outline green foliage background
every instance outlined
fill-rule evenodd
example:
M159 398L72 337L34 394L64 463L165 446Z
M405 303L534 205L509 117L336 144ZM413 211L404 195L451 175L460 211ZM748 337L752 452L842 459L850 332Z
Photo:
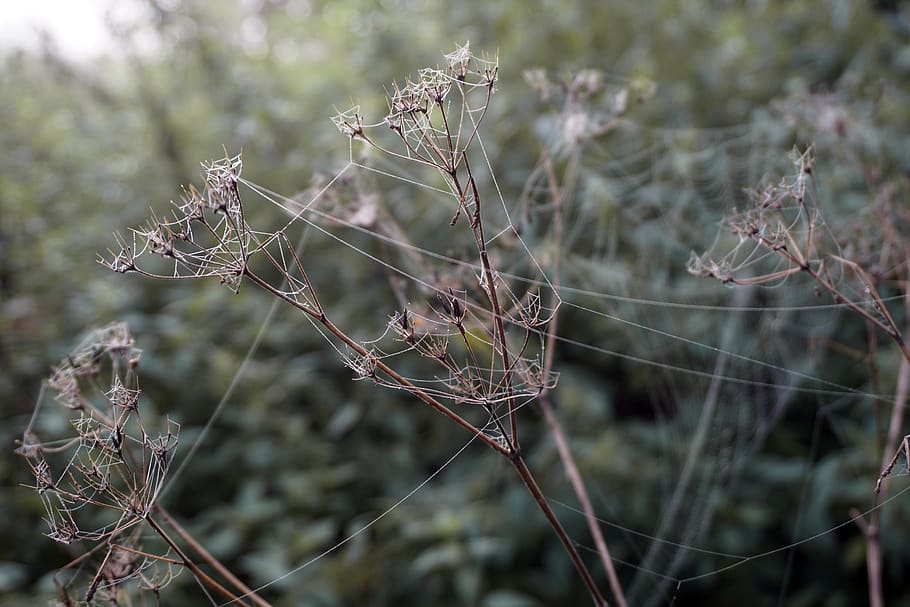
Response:
M0 460L0 603L29 606L54 595L50 572L75 556L44 538L40 501L26 488L27 468L11 452L38 398L42 378L90 328L126 319L145 354L141 370L146 407L183 423L182 445L189 446L230 384L272 303L251 287L235 295L215 284L155 282L109 273L94 261L113 242L110 233L138 223L197 179L197 162L243 148L244 176L289 196L307 189L316 175L333 176L348 160L348 144L327 119L354 99L370 117L384 115L383 88L469 39L473 50L498 54L503 73L483 134L506 199L517 200L545 145L564 168L576 153L563 282L581 290L653 301L767 307L818 303L810 287L796 280L775 288L734 291L691 277L684 271L689 251L711 247L721 215L742 202L742 188L787 174L789 148L816 142L821 206L833 231L848 241L858 233L845 231L888 183L905 206L910 156L910 27L906 5L842 0L811 2L559 2L324 1L283 2L143 2L136 18L118 25L123 52L86 63L71 62L49 43L43 53L8 52L0 62L0 438L6 454ZM217 557L257 584L277 578L356 530L419 484L467 439L415 401L350 381L350 373L300 317L279 307L226 409L165 501ZM884 342L877 353L877 385L869 375L866 326L840 310L733 313L591 298L575 292L567 300L625 320L773 363L778 369L732 359L723 373L774 385L723 384L707 441L669 540L739 555L757 555L829 529L870 504L889 405L864 396L829 395L780 369L792 369L872 393L892 393L900 357ZM347 545L269 588L276 605L481 605L491 607L586 604L586 596L557 541L504 462L473 445L430 484ZM652 535L671 499L709 389L716 353L577 308L563 310L563 336L637 358L618 358L564 343L557 352L559 413L603 519ZM642 564L654 541L605 526L632 605L856 605L866 601L864 542L856 526L849 525L804 544L677 587L623 563ZM365 261L318 237L307 248L308 266L337 323L361 337L377 335L395 307L383 275ZM542 101L522 74L536 67L558 81L585 67L603 71L608 90L633 92L620 129L567 153L560 138L564 107ZM905 495L888 505L884 521L885 585L889 604L910 604L905 588L909 507ZM413 241L444 238L420 194L399 184L377 183L384 208L402 221ZM566 504L576 503L536 411L528 410L526 448L549 496ZM717 555L664 548L649 566L676 579L712 572L731 562ZM163 604L202 604L202 597L186 575L166 590ZM544 209L527 234L541 260L553 254ZM558 512L578 543L591 546L582 518L565 508ZM283 221L264 205L254 211L265 222ZM705 370L708 378L677 373L671 365ZM610 106L606 96L589 100L592 113ZM892 479L892 494L907 483Z

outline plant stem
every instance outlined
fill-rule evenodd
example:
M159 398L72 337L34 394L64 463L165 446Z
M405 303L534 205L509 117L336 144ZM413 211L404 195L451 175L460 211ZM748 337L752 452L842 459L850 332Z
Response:
M882 565L880 535L882 509L877 507L884 501L886 494L885 484L881 483L881 490L875 493L873 506L875 507L868 522L857 518L861 530L865 536L867 545L867 573L869 581L869 599L870 607L883 607L884 603L882 581ZM906 408L906 402L910 380L910 359L902 338L899 334L893 337L898 343L904 356L899 368L897 385L887 439L884 447L882 469L888 466L893 454L897 451ZM904 294L905 309L910 317L910 292ZM910 331L909 325L904 331Z
M467 216L469 212L466 203L468 186L470 188L474 203L473 219L469 219L486 286L485 291L489 299L493 320L494 344L498 337L504 375L503 379L507 393L508 412L511 432L509 442L514 451L520 449L518 438L518 424L512 386L512 367L503 320L503 311L496 289L496 278L487 250L481 213L481 196L476 184L466 152L463 152L461 157L468 176L468 184L463 187L454 169L449 175L454 185L464 212Z
M506 454L507 450L462 417L431 396L380 360L375 360L376 369L381 371L403 388L436 410L476 436L499 453ZM280 291L251 271L247 270L245 274L251 281L276 297L286 302L305 313L318 322L333 335L361 356L369 356L369 352L360 344L331 322L325 314L314 310L296 301Z
M533 497L563 545L577 571L587 587L596 607L608 607L608 603L598 589L573 543L559 521L520 453L516 452L509 457L511 463L518 473L526 487Z
M243 601L209 576L198 567L179 547L155 521L151 516L147 516L145 520L152 528L175 552L179 557L181 562L194 576L198 581L208 586L232 602L248 607L248 604Z
M622 607L627 607L626 599L608 548L599 525L583 479L579 472L570 449L557 419L548 395L542 395L539 400L540 405L555 442L567 476L582 507L587 524L593 538L617 606Z
M556 517L518 450L509 446L504 446L490 438L479 429L389 367L381 361L375 360L375 367L412 394L476 436L490 447L510 460L527 488L550 523L587 587L597 607L606 607L608 604L597 588L575 547ZM257 285L312 317L331 333L361 356L365 356L369 354L364 347L331 322L325 315L295 301L271 286L267 281L247 270L245 275Z
M160 517L194 550L208 563L226 579L259 607L271 607L269 603L260 597L251 589L238 578L217 559L212 555L169 514L163 507L155 505L155 510Z
M556 415L549 396L549 391L545 389L541 394L538 401L557 448L558 453L574 491L582 507L587 525L594 541L615 600L618 607L627 607L624 593L583 480ZM556 252L552 266L553 270L552 281L554 291L551 306L554 310L547 329L544 359L544 378L548 375L553 367L559 316L557 307L558 295L556 291L561 283L561 252L563 241L563 226L562 203L565 197L565 191L559 187L552 161L545 149L543 155L543 162L554 206L553 223ZM575 163L574 155L567 170L571 172Z

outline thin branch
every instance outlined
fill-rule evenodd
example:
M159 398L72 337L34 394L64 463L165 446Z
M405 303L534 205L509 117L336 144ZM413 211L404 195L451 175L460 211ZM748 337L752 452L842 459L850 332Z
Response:
M238 578L207 550L172 517L163 507L156 505L154 509L167 525L173 529L189 546L236 588L243 593L243 598L248 598L260 607L271 607L270 603L264 600Z
M585 484L576 464L570 448L560 425L549 397L549 390L545 387L539 398L540 406L555 443L567 476L582 507L585 519L593 539L612 592L618 607L627 607L625 596ZM558 290L561 283L561 251L563 240L563 220L562 205L565 193L559 186L551 158L544 149L543 161L550 189L550 196L554 203L553 225L556 250L552 267L553 300L550 304L554 309L547 327L543 372L545 377L552 371L558 326L559 312L556 306L558 299Z
M244 606L250 606L213 579L196 565L179 547L155 521L151 516L145 519L152 528L174 551L180 558L181 564L189 570L197 580L211 588L232 602Z

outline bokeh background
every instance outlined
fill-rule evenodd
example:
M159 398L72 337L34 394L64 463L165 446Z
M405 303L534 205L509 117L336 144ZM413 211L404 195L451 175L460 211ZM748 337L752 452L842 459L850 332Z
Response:
M272 301L251 287L235 295L215 283L159 282L112 274L95 262L114 237L178 197L180 184L199 183L199 162L243 149L245 177L289 196L308 192L347 165L351 150L328 118L354 103L381 120L386 88L469 40L473 51L499 56L502 75L482 135L506 201L546 206L533 172L545 148L570 186L562 256L569 303L562 315L557 409L601 518L631 605L858 605L866 602L865 540L848 512L870 506L892 401L869 396L894 393L901 357L882 335L870 351L870 327L839 308L798 308L823 303L804 280L737 291L687 274L688 253L712 247L723 215L744 203L743 189L792 173L788 151L816 144L818 198L832 235L851 253L873 259L885 198L898 209L910 205L910 10L907 3L869 0L664 2L363 0L131 1L91 5L107 22L83 34L100 42L82 46L16 23L0 57L0 495L0 602L8 606L46 604L55 596L51 572L78 554L79 546L59 547L44 536L43 511L24 462L12 453L52 368L91 328L126 320L145 354L140 368L148 417L168 415L183 424L178 465L234 379L237 388L164 502L206 547L255 586L278 578L368 523L448 460L467 440L437 415L405 397L357 381L302 317L280 307L264 326ZM587 604L588 598L555 538L506 463L474 444L425 487L360 536L265 591L276 605L479 605L490 607ZM324 238L307 245L308 268L336 322L364 338L380 334L396 305L382 270ZM908 605L910 497L888 502L883 519L884 584L888 605ZM433 201L401 181L368 181L413 240L438 239L441 251L450 246L442 226L422 217ZM549 497L577 505L539 414L525 409L526 452ZM617 118L617 128L589 141L566 139L570 115ZM583 69L595 70L596 90L578 105L566 104L561 87ZM906 291L906 265L895 255L878 269L885 297ZM187 574L163 591L163 605L207 603ZM552 236L540 220L526 227L536 256L553 256ZM584 548L593 545L580 515L557 505L569 533ZM265 202L252 200L252 216L266 226L287 220ZM888 486L892 495L906 486L906 466L900 461ZM821 532L819 538L720 570L742 558L777 550ZM263 341L241 371L241 363L263 325ZM366 250L382 246L335 227ZM858 390L850 394L789 370ZM904 326L903 304L896 300L891 313ZM748 358L717 357L719 347Z

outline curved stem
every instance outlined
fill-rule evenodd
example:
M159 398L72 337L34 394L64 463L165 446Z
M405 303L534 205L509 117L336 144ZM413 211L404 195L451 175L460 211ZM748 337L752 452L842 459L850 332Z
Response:
M468 177L468 182L474 202L474 217L471 221L471 226L486 283L486 292L490 302L494 326L494 335L498 338L508 406L511 434L509 441L512 449L516 451L520 449L518 438L518 425L512 385L512 371L508 346L503 319L503 310L496 291L495 276L486 246L481 213L481 200L466 152L462 152L462 156ZM452 174L452 178L466 215L468 211L464 202L466 195L466 190L459 182L456 175Z
M571 560L586 586L596 607L607 607L608 603L597 587L573 543L559 521L520 453L516 452L508 458L518 473L526 487L533 497L563 545Z
M193 575L197 580L213 589L233 603L246 606L248 605L200 569L179 547L155 521L150 515L144 519L153 529L175 552L179 557L182 565L186 567Z
M582 507L587 525L594 541L615 600L618 607L627 607L627 602L608 547L604 538L583 479L579 471L572 453L558 420L549 397L549 390L543 389L538 401L557 448L567 476ZM563 226L562 203L565 197L565 190L560 189L551 158L544 149L543 162L554 206L553 224L556 252L554 256L552 281L554 290L551 304L553 311L550 321L547 326L543 374L545 378L552 371L559 317L557 306L559 296L557 290L561 282L561 251L563 240ZM568 170L573 170L575 158L573 157Z
M208 563L226 579L259 607L270 607L270 604L264 600L238 578L217 559L210 553L171 516L169 512L159 505L155 505L154 509L168 525Z
M508 453L508 449L498 443L462 417L428 394L423 390L380 360L375 360L375 367L407 391L416 397L476 436L496 451L504 455ZM364 357L369 356L369 352L360 344L331 322L324 313L316 312L312 308L294 300L248 269L245 274L253 283L305 313L318 322L327 330L359 355Z

